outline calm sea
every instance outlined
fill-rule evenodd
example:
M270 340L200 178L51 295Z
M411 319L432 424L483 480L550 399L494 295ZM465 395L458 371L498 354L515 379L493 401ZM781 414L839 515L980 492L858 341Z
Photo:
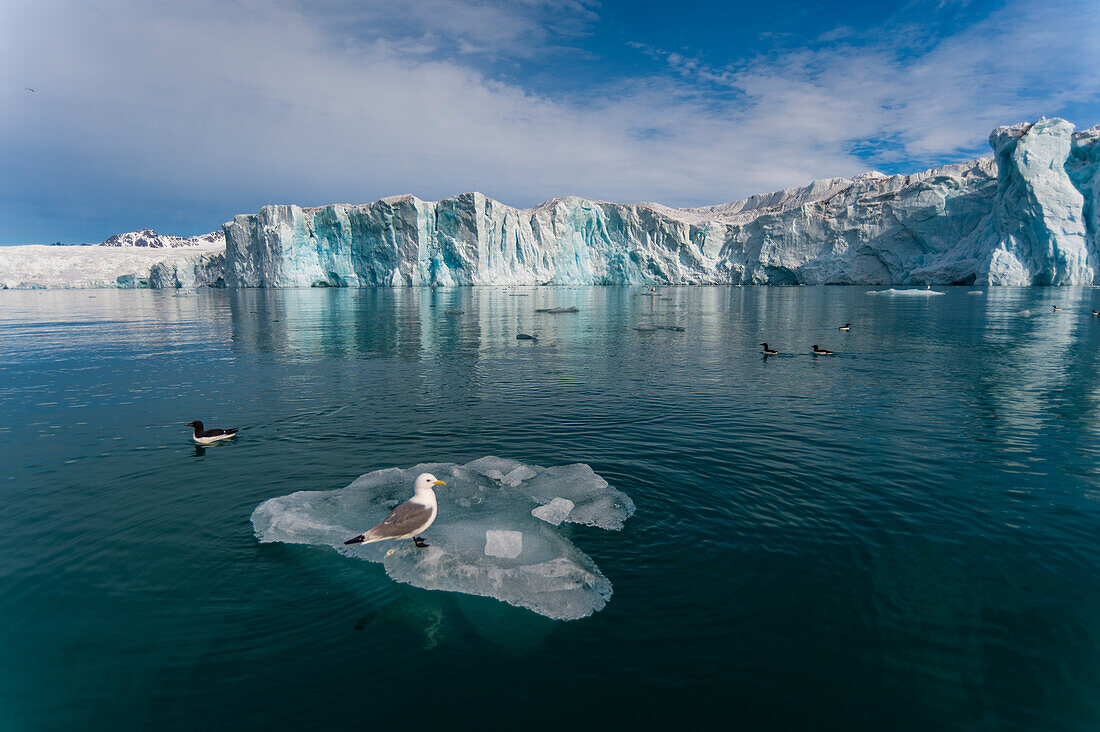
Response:
M634 727L841 730L1083 730L1100 728L1100 323L1100 290L948 288L941 296L867 295L867 287L736 288L666 288L649 298L638 288L209 291L186 297L163 291L3 291L0 301L0 729L571 729ZM339 488L366 471L427 461L465 462L487 454L548 466L583 461L632 497L639 508L622 533L573 528L570 539L597 562L616 590L605 610L581 622L554 622L490 599L420 590L391 582L379 568L319 547L258 544L249 515L265 499L299 490ZM242 428L236 443L201 450L189 443L186 421ZM642 322L683 327L684 331L634 331ZM573 305L580 313L536 314L534 308ZM764 340L785 353L765 360L758 351ZM808 355L813 343L837 352L826 359ZM519 331L539 334L538 343L516 341Z

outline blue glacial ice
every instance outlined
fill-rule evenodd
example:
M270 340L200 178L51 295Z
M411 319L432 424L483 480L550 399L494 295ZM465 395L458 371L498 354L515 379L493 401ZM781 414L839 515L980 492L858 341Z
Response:
M390 578L425 589L444 590L491 597L560 621L583 618L603 608L612 596L612 585L591 559L571 543L558 527L563 522L619 531L635 509L633 502L583 464L546 468L487 456L466 464L442 463L423 464L407 469L384 469L365 474L345 488L328 491L303 491L265 501L252 513L252 524L259 541L327 546L351 558L382 564ZM423 536L430 546L419 550L409 541L346 546L342 542L380 521L395 505L409 497L415 476L429 471L447 483L437 489L438 519Z
M366 204L317 207L269 206L226 224L226 278L229 285L274 287L383 285L406 286L580 284L970 284L993 285L1091 284L1097 277L1100 218L1100 126L1077 133L1062 119L1043 119L1035 123L996 128L989 137L994 156L910 175L863 174L852 179L834 178L726 204L692 209L675 209L651 203L621 204L562 197L529 209L513 208L474 192L431 203L407 194Z

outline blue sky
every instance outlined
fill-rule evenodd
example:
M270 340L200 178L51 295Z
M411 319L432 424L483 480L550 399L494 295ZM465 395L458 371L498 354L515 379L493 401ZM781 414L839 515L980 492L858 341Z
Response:
M997 125L1061 115L1082 128L1100 123L1100 4L1094 0L1015 1L937 0L898 3L792 0L782 3L525 0L318 1L196 0L189 2L6 0L0 14L0 244L99 241L114 233L150 227L164 233L197 234L268 203L360 203L404 192L432 200L472 189L521 207L564 194L619 201L658 201L673 206L704 205L860 171L911 172L988 153L987 135Z

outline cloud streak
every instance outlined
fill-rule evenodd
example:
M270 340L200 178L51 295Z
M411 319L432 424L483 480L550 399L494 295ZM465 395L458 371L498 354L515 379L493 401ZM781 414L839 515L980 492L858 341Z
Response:
M1018 4L946 38L922 37L920 28L893 28L884 39L859 38L851 29L838 29L814 45L714 68L688 54L647 50L666 61L664 71L592 84L568 96L551 96L492 75L488 64L527 59L551 63L556 54L576 51L598 20L598 5L567 0L489 4L434 0L401 13L390 3L300 5L201 1L188 4L9 2L0 21L0 150L14 174L0 184L0 242L99 239L116 230L153 226L183 234L209 230L228 217L272 202L363 202L406 191L430 199L476 189L516 206L568 194L608 200L656 200L677 206L712 203L872 167L936 162L978 152L991 126L1031 118L1096 95L1097 49L1084 18L1096 13L1078 2L1033 9Z

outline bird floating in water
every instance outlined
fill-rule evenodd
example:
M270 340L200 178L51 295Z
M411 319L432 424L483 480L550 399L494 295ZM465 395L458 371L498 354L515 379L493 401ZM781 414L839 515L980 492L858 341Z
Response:
M419 535L431 526L437 515L437 503L433 486L446 484L429 473L421 473L414 482L414 496L394 509L383 521L367 531L344 542L345 545L376 542L390 540L412 539L419 549L429 546Z
M778 351L773 349L769 348L769 346L766 342L760 344L763 348L763 353L765 356L778 355Z
M212 429L206 430L202 421L196 420L185 425L193 428L193 433L192 438L194 442L203 445L207 445L235 437L239 430L235 428L229 429Z
M833 355L834 352L824 349L820 348L816 344L812 346L812 352L814 356L818 356Z
M1092 316L1095 317L1100 317L1100 311L1094 310L1092 310Z
M1054 312L1058 312L1063 310L1059 307L1055 305L1053 306L1052 307Z
M838 328L840 331L847 332L851 330L851 323L845 323L845 324L841 326Z

